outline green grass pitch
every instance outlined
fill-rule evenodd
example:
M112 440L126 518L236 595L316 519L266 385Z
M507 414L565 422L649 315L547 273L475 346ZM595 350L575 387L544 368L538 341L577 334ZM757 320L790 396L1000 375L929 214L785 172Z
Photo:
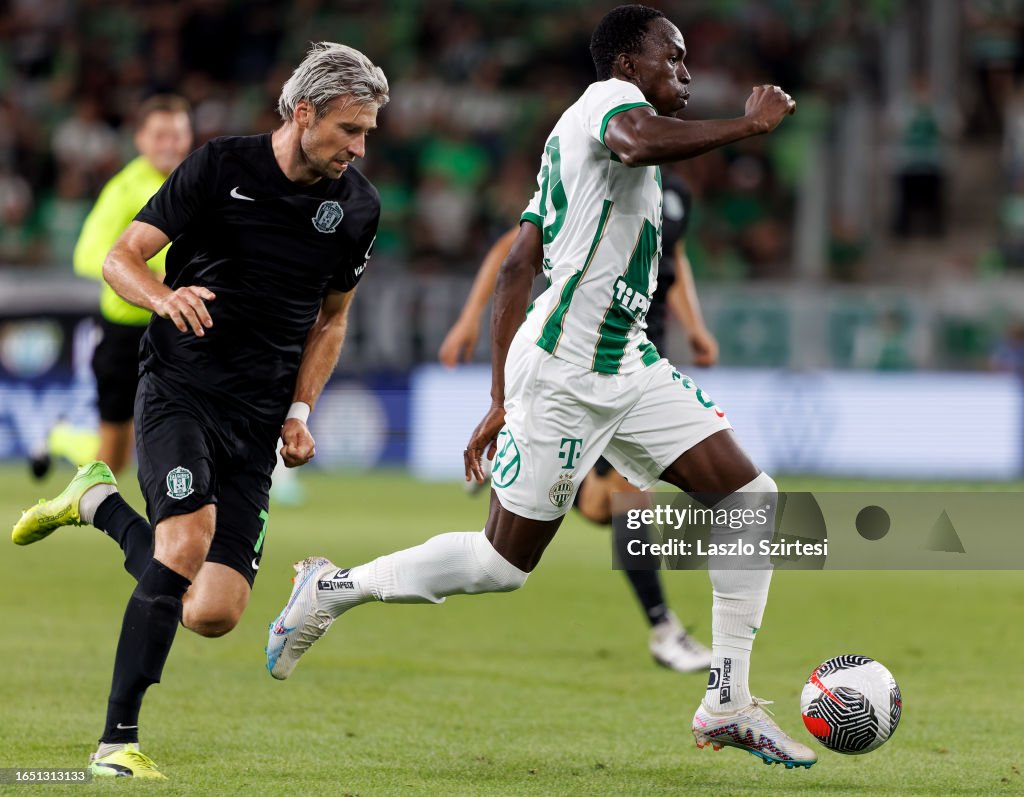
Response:
M452 598L443 606L367 606L341 619L285 683L271 680L264 666L265 627L289 595L292 560L323 553L344 567L445 531L481 528L486 501L467 498L456 484L418 484L401 473L351 474L304 473L308 502L304 509L272 508L265 556L250 607L236 631L211 641L180 630L161 684L150 689L141 717L143 746L171 779L165 784L112 782L80 786L0 786L10 794L143 793L155 795L553 795L895 795L1024 794L1024 706L1022 686L1024 581L1018 572L777 573L752 664L753 693L776 701L777 718L788 731L814 745L821 759L810 771L768 767L739 750L696 750L688 727L704 688L704 675L677 675L654 666L646 651L646 627L621 575L610 571L607 532L571 516L524 590L511 594ZM0 767L82 767L101 729L120 617L132 584L113 542L89 528L71 528L25 550L6 543L0 558L0 652ZM799 719L798 695L812 666L840 653L862 653L882 660L899 679L905 702L902 723L891 742L865 757L841 757L811 742ZM710 642L710 589L705 573L670 573L665 577L672 605L701 639ZM63 469L43 486L32 485L21 467L0 468L0 512L11 524L33 499L57 492L70 472ZM783 489L875 488L879 485L779 479ZM123 480L129 500L141 507L133 476Z

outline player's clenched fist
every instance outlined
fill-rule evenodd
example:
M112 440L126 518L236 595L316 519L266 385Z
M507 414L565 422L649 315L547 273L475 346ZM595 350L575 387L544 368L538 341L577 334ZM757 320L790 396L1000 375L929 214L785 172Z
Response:
M201 338L205 333L205 329L213 326L213 322L204 302L213 300L217 297L212 291L200 286L186 286L175 290L167 295L156 304L154 310L160 317L171 320L182 333L190 329Z
M281 430L281 437L283 445L280 451L283 460L286 467L292 468L307 464L315 455L315 441L305 422L298 418L288 418Z
M792 97L777 86L771 85L763 85L754 87L746 102L745 111L745 116L759 124L761 134L773 131L786 115L794 113L796 104Z

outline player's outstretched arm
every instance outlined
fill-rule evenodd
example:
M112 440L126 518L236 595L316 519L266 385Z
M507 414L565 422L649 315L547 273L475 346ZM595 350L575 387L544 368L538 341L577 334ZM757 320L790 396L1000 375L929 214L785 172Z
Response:
M660 116L649 106L636 107L613 116L607 126L603 142L628 166L644 166L688 159L733 142L773 131L785 116L794 112L797 103L778 86L756 86L747 100L744 116L735 119L690 121L667 116Z
M498 271L491 324L492 348L492 373L491 408L475 430L464 453L466 480L473 478L482 484L487 478L481 461L485 451L488 459L493 459L495 451L495 440L504 423L504 381L505 363L509 347L516 332L524 321L533 283L542 266L543 250L540 229L529 221L521 224L508 256Z
M310 411L321 394L326 383L336 366L345 340L349 308L356 292L354 288L345 292L330 290L323 301L317 318L307 337L294 390L292 408L282 427L281 436L283 444L281 451L282 459L287 467L297 467L310 461L315 456L315 442L306 423ZM300 405L301 413L295 412L296 405Z
M702 313L690 262L685 252L685 244L681 239L676 245L674 252L676 278L666 295L666 301L669 309L687 332L688 339L695 365L709 367L716 364L718 357L718 343L706 325Z
M518 228L513 228L506 232L495 242L487 253L475 278L468 297L458 319L447 334L439 350L439 359L442 364L450 368L461 362L468 362L471 358L479 336L480 319L494 292L499 269L507 257L518 232Z
M187 286L173 290L162 282L159 275L150 270L146 262L170 242L167 235L158 228L145 222L133 221L117 240L103 263L103 277L119 296L129 303L149 310L161 317L172 321L182 333L190 329L198 336L202 337L206 328L212 327L213 323L204 302L215 300L215 293L202 286Z

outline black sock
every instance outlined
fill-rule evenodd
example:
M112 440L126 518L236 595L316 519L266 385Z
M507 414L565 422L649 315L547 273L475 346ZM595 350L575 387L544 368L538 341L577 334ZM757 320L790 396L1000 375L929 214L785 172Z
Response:
M657 557L642 557L629 554L627 546L631 540L639 540L642 544L649 541L648 525L644 524L638 529L632 530L627 527L627 518L625 514L615 514L612 518L613 553L619 563L628 563L629 567L623 571L644 611L651 627L667 620L668 611L661 585L658 569L659 561Z
M192 582L168 568L156 559L150 559L150 563L143 573L127 605L117 649L106 721L100 743L138 743L138 718L144 694L149 685L159 682L163 667L170 650L182 612L182 597Z
M113 493L101 502L94 515L93 525L118 542L125 555L124 568L138 581L151 560L153 555L154 535L151 525L140 515L121 497L120 493Z

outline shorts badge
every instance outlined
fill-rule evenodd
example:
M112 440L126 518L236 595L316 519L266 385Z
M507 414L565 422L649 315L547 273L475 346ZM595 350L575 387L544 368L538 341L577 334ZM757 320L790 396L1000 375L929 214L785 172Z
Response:
M178 466L168 472L166 477L167 495L172 498L179 500L186 498L194 492L192 488L193 478L192 472L184 467Z
M571 473L560 477L552 486L549 491L549 499L554 506L561 508L565 506L572 497L574 490L574 486Z
M512 485L519 475L521 464L520 453L510 430L505 426L499 433L497 439L497 451L492 467L492 484L498 488L506 488Z

